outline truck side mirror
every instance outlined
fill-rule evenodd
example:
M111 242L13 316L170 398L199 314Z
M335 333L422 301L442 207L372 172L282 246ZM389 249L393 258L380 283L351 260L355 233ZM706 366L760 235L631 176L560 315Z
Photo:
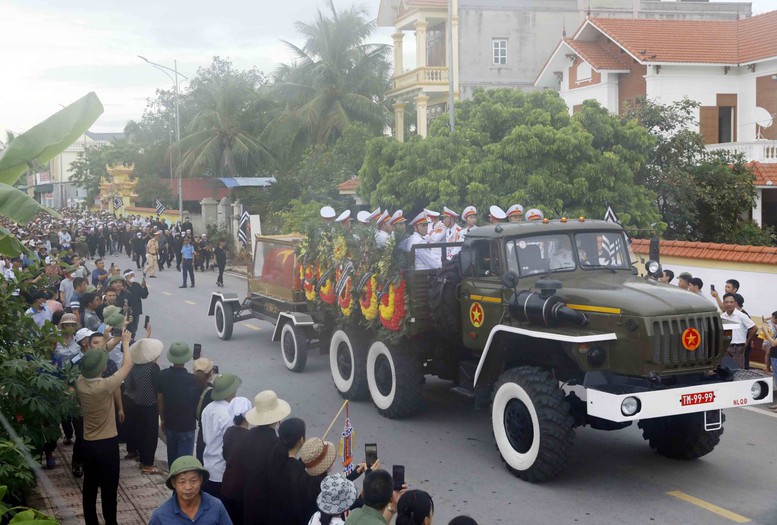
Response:
M501 280L504 287L514 289L517 285L519 281L519 277L517 273L513 271L509 271L503 274Z
M477 251L473 249L460 249L459 256L460 272L462 276L470 276L474 275L476 264Z

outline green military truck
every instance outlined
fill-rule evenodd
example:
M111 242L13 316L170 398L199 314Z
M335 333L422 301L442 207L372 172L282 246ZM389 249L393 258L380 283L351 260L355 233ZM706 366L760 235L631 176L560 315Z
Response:
M381 414L390 418L407 417L419 411L425 376L430 375L453 381L455 388L491 410L495 443L508 469L520 478L534 483L558 477L568 462L576 427L588 425L595 429L616 430L637 423L652 448L670 458L694 459L713 451L723 431L723 409L762 404L772 401L771 381L763 375L737 369L724 357L730 334L713 303L693 293L637 275L622 227L615 223L582 219L493 224L470 231L456 256L437 270L414 270L414 252L429 248L443 259L451 245L414 245L406 254L405 269L389 283L370 283L370 274L352 276L353 287L342 284L349 272L339 270L295 283L309 293L307 307L278 313L273 339L281 341L286 366L297 372L309 343L328 351L332 377L339 394L353 401L370 397ZM338 316L314 295L319 286L343 297L347 292L362 303L362 315ZM370 325L369 288L380 288L380 317L388 319L403 309L404 329L396 333L397 324ZM660 265L649 260L644 267L655 276L660 274ZM294 276L313 272L296 263Z

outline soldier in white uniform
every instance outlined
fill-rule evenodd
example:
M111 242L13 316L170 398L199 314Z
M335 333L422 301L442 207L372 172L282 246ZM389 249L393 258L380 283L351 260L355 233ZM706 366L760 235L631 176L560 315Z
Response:
M350 230L351 224L352 219L350 210L346 210L337 217L335 221L345 230Z
M462 232L462 228L458 225L456 221L459 215L455 212L447 207L443 207L442 221L446 229L445 242L459 242L463 240ZM447 259L449 260L461 250L459 246L446 248Z
M432 241L428 232L429 226L429 222L426 212L422 211L410 222L414 229L414 233L409 237L405 248L409 251L412 246L417 245L428 244ZM418 249L414 251L415 257L415 270L437 269L441 267L441 261L439 257L435 258L432 249Z
M323 206L320 210L320 215L324 223L331 223L335 219L336 213L334 209L330 206Z
M362 225L366 225L370 223L370 212L366 210L362 210L357 213L357 221Z
M524 210L522 205L518 204L514 204L506 211L508 222L514 223L515 222L521 222L523 219L523 212Z
M440 219L440 213L429 209L424 209L430 223L429 229L430 243L444 243L446 236L446 227ZM433 256L440 262L442 253L440 248L434 248L430 250Z
M542 221L544 218L544 214L541 210L534 208L536 209L531 209L527 211L525 215L525 219L527 222L534 221Z
M461 235L463 240L466 235L470 231L477 226L477 209L473 206L467 206L462 213L462 219L465 223L465 225L462 229Z
M505 221L507 217L505 211L498 206L492 205L489 209L489 222L492 224L497 224Z
M375 233L376 244L379 249L385 247L393 232L393 230L389 222L391 218L388 211L384 211L377 219L377 229Z

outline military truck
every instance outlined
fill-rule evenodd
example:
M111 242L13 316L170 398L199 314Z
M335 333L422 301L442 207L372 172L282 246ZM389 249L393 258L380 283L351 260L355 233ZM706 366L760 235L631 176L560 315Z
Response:
M422 249L434 250L443 260L451 245L413 245L401 276L406 288L406 329L400 334L365 327L363 322L323 315L321 302L308 302L308 313L296 313L293 322L306 322L324 350L328 345L330 366L335 387L343 397L355 400L370 397L380 413L389 418L407 417L419 411L425 375L433 375L453 381L457 390L490 407L495 442L507 469L523 480L538 482L556 478L567 466L576 427L587 425L599 430L618 430L637 422L650 446L665 457L692 460L713 451L723 432L723 409L767 403L772 399L771 381L763 375L735 369L733 361L723 359L730 335L711 300L654 280L662 272L656 260L644 264L649 276L638 276L621 225L581 218L491 225L472 229L455 257L439 270L414 270L414 253ZM273 338L279 341L283 326L293 321L280 313ZM364 278L359 278L355 293L363 293Z

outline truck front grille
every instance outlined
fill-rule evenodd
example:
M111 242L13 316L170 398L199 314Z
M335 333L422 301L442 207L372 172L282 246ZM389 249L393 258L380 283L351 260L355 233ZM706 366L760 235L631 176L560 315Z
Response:
M719 316L691 316L687 317L658 320L653 322L653 350L652 357L654 362L670 369L687 368L710 365L715 357L720 344L721 330L721 324ZM685 349L682 339L684 332L689 328L695 328L701 334L701 343L696 350L690 351Z

